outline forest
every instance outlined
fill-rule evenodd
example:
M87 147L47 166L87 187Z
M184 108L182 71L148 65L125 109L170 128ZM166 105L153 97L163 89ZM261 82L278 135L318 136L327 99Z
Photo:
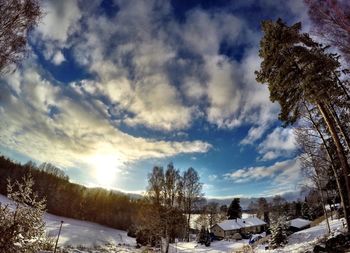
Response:
M44 198L46 201L46 207L47 211L53 214L66 217L95 222L112 227L120 229L127 230L135 219L136 214L140 205L140 200L132 199L127 195L100 188L90 188L69 182L69 179L64 172L51 164L47 163L37 166L33 163L29 162L24 165L16 163L1 155L0 160L0 194L7 196L7 190L8 180L21 182L23 177L30 174L34 180L33 191L37 193L39 198Z

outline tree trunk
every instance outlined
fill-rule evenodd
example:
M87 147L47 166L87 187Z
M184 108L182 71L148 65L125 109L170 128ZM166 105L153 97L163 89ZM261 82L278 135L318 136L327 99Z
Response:
M350 168L345 154L344 149L341 143L332 119L329 114L329 112L323 103L318 103L317 106L328 127L329 131L336 146L338 157L340 161L341 165L346 187L346 192L345 196L347 196L348 201L346 201L344 209L348 209L346 210L349 211L350 195L349 196L350 190L349 178L350 172ZM347 212L348 214L346 218L347 221L349 221L349 212ZM347 228L348 232L350 232L349 223Z
M332 156L328 145L323 135L323 134L314 120L312 115L308 107L307 107L305 103L304 105L309 115L311 121L316 130L320 136L324 146L325 146L327 154L331 162L331 166L333 173L335 177L338 190L341 202L341 204L344 210L344 215L348 228L350 225L350 218L348 213L348 209L346 207L345 201L346 193L345 196L344 196L342 187L339 178L337 170L336 172L335 162Z
M186 239L188 243L190 240L190 222L191 212L189 209L188 213L187 226L186 235Z
M326 200L326 204L328 204L330 198L329 195L328 188L326 191L326 198L327 196ZM332 207L332 203L329 204L330 210L330 215L332 221L333 219L333 214Z
M334 119L341 134L342 135L347 146L347 148L350 152L350 141L349 137L346 132L346 131L341 123L339 118L333 106L331 104L331 110L330 108L331 115Z
M316 181L317 187L319 191L320 196L321 198L322 206L324 213L325 218L327 226L328 233L330 234L331 231L330 228L328 217L327 211L325 207L325 203L323 193L320 182L319 177L318 171L317 169L317 165L314 165L315 170L316 174Z

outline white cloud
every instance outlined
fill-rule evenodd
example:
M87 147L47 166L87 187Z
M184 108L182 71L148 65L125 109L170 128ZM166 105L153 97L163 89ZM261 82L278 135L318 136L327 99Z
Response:
M276 188L278 188L286 186L295 185L300 176L300 163L298 158L287 160L278 162L277 162L270 166L262 166L252 167L240 169L231 173L224 174L227 179L231 180L237 183L252 182L257 181L268 178L273 181L272 185Z
M267 136L265 140L258 145L258 151L262 156L260 159L264 161L269 160L275 159L282 156L290 156L295 154L297 147L295 136L292 128L285 128L277 127Z
M118 6L118 13L111 17L95 10L100 1L89 1L88 6L84 1L73 0L57 1L52 0L43 2L46 15L34 34L34 40L43 51L44 57L59 66L70 53L86 72L94 76L94 80L81 80L61 88L53 82L47 80L33 68L28 68L22 73L16 72L7 81L9 86L0 87L6 97L0 107L2 135L2 144L39 160L50 160L60 165L69 166L86 163L87 158L106 154L106 159L118 166L149 157L159 158L184 153L207 152L210 144L200 141L175 141L171 142L135 137L123 132L118 128L122 123L132 127L145 127L166 132L187 130L198 117L221 128L232 128L246 124L252 126L242 144L250 144L260 139L277 117L278 105L270 103L268 87L256 83L254 73L259 67L257 44L260 35L249 27L245 20L225 10L205 10L197 8L186 13L182 22L178 22L171 12L172 8L170 1L115 1ZM223 55L220 49L223 43L244 51L242 59L233 59ZM263 145L258 147L263 160L273 159L280 155L276 146ZM278 144L288 145L290 141L283 141Z
M189 12L184 23L178 23L172 19L160 26L153 13L152 2L146 4L142 0L132 4L122 1L118 13L112 20L102 16L91 16L85 20L85 31L82 39L75 44L74 51L77 59L81 64L86 64L90 71L97 74L100 80L97 90L103 94L107 94L120 110L129 112L134 116L126 118L122 121L131 126L142 125L162 130L170 131L176 129L187 129L197 117L205 117L211 123L223 128L231 128L245 124L258 123L265 123L276 117L276 106L269 101L267 88L257 84L255 80L254 70L258 68L259 62L256 49L247 50L241 62L231 60L220 53L220 46L223 41L236 46L256 42L258 36L248 28L244 21L231 14L223 12L213 13L198 9ZM157 12L159 20L163 16L169 17L169 7L167 2L162 2ZM180 50L194 55L190 59L179 55ZM174 86L174 82L179 82L178 86ZM106 46L103 42L109 42Z
M142 159L153 158L162 158L184 153L198 153L207 152L212 145L201 141L165 141L135 137L121 131L110 123L106 113L100 113L108 107L100 101L92 103L84 98L82 94L76 93L73 100L68 94L74 93L74 85L63 88L54 85L40 75L35 68L26 67L23 73L8 76L8 83L20 83L18 95L13 92L5 83L0 86L2 97L0 108L1 145L7 148L21 153L40 161L48 161L63 167L85 167L90 170L100 171L99 165L101 160L109 161L109 167L102 167L115 172L125 169L125 165Z
M64 57L60 51L62 48L69 47L68 41L71 35L72 35L79 30L78 22L82 17L82 12L79 6L79 0L62 0L58 1L52 0L47 1L43 1L42 6L44 15L43 18L36 29L34 35L34 39L42 48L42 53L47 60L51 60L54 64L58 65L64 61Z
M52 61L55 65L59 65L66 60L64 56L61 51L57 51L54 56L53 55Z
M72 34L74 30L74 26L79 19L80 19L82 15L78 5L78 0L63 0L59 1L52 0L43 2L43 9L44 15L43 19L39 25L38 30L42 35L46 39L57 41L61 43L66 42L70 34Z
M208 180L211 181L215 181L218 177L216 174L212 174L208 176Z

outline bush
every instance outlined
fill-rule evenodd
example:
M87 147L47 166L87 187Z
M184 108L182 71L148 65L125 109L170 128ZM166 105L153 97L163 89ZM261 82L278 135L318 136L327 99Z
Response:
M7 193L8 191L8 198L15 203L4 205L0 203L0 252L32 253L37 252L43 248L47 243L45 233L45 224L42 219L45 211L45 200L39 200L36 193L32 192L32 187L34 184L33 180L31 176L23 177L23 183L16 181L12 184L8 179Z

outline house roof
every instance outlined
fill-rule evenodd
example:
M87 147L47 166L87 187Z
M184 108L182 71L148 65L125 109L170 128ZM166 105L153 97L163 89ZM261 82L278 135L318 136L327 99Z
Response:
M242 228L249 227L265 225L266 223L258 218L256 217L250 217L243 219L239 219L225 220L221 222L216 224L224 230L226 231L231 230L237 230Z
M299 218L295 218L297 219L290 220L290 225L291 227L302 228L311 224L311 221L305 219Z
M244 228L245 227L249 227L256 226L267 225L265 224L267 223L262 220L256 217L249 217L245 219L243 219L243 221L245 224Z

